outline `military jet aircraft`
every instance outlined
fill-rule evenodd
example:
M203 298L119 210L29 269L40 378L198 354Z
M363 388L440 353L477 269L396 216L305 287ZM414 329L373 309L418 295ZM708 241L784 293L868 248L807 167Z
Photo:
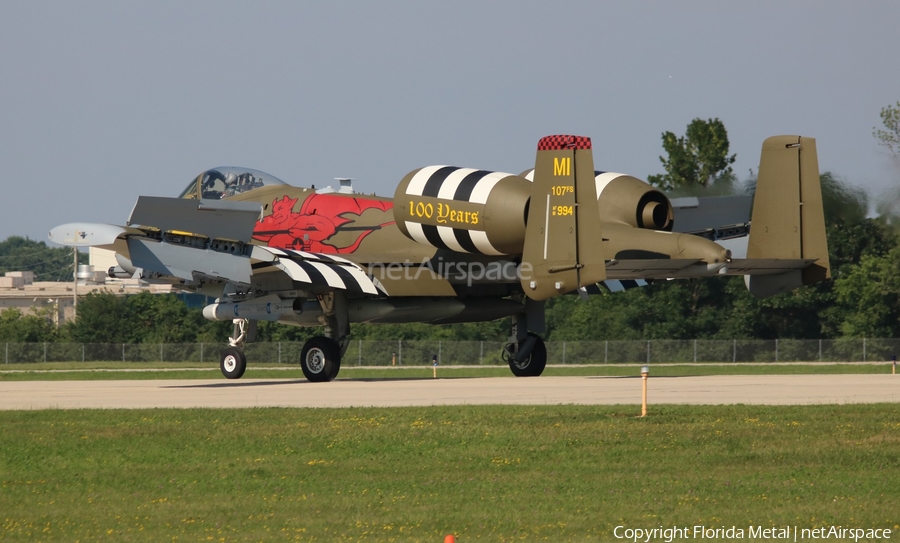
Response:
M618 283L742 274L751 293L768 297L830 276L815 139L797 136L775 136L763 142L746 258L736 258L713 237L675 231L672 202L648 183L627 175L595 171L590 137L558 135L539 140L534 168L519 175L451 166L427 166L408 173L400 182L392 199L354 193L344 182L339 190L292 187L269 175L250 169L218 168L197 176L178 198L139 197L125 226L81 223L62 225L50 231L50 240L63 245L103 247L115 251L119 265L109 270L111 275L168 283L217 298L202 311L209 320L234 320L234 333L220 358L223 376L234 379L243 375L247 362L242 347L254 337L256 321L266 320L302 326L322 326L322 334L305 342L299 363L309 381L332 381L338 374L353 323L459 323L511 318L511 335L503 354L515 376L540 376L546 364L544 302L552 297L577 292L584 296L601 282Z

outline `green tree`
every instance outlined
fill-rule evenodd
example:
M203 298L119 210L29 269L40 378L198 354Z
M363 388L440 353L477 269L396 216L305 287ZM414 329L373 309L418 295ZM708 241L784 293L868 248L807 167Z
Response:
M147 292L125 297L108 292L93 292L79 299L77 318L65 325L64 334L68 340L85 343L183 343L196 341L205 324L199 309L190 309L174 294L153 294Z
M51 317L49 308L35 314L25 315L17 308L11 308L0 312L0 341L9 342L45 342L56 341L57 331Z
M49 247L43 242L39 242L18 236L11 236L0 243L0 273L11 271L34 271L36 281L51 281L72 280L73 274L73 255L71 249Z
M897 170L900 171L900 100L896 105L883 107L880 114L882 121L883 128L873 127L873 136L890 152ZM900 187L896 183L879 197L875 210L891 225L895 228L900 228Z
M62 330L62 336L67 340L82 343L129 343L133 340L136 328L149 324L133 318L129 315L126 298L107 292L93 292L79 299L77 315L76 319L66 322Z
M840 331L845 335L855 337L896 337L900 332L900 245L885 255L865 255L859 264L835 282L836 299L845 309Z
M374 340L454 340L477 341L499 341L504 340L508 337L510 328L510 319L507 318L489 322L465 323L442 325L435 325L424 323L379 324L363 323L351 325L353 339Z
M166 343L183 343L195 341L201 324L202 316L199 310L189 310L185 303L173 294L152 294L146 291L139 294L127 297L125 303L127 317L136 325L129 335L131 342Z
M595 340L678 339L701 338L714 336L723 317L722 312L727 305L722 300L727 280L723 278L714 278L707 280L658 281L646 287L591 297L586 301L576 296L564 296L549 301L547 314L548 340Z
M859 222L864 220L868 211L868 196L862 188L853 186L831 172L820 173L820 183L823 200L823 210L827 221Z
M883 126L883 128L873 127L873 136L879 140L879 144L887 148L890 153L895 156L900 155L900 100L894 105L889 105L882 108L880 114Z
M312 337L317 335L321 335L321 331L317 328L308 328L293 326L275 322L265 321L258 321L256 341L263 342L303 342ZM223 336L219 337L217 341L221 341L226 337L230 336L233 331L233 322L225 322L227 333ZM352 337L356 338L355 329Z
M648 176L648 182L664 190L690 191L697 188L705 188L715 183L731 184L735 180L731 166L735 161L736 155L728 155L729 143L726 130L723 123L718 118L705 120L696 118L688 125L685 136L679 137L668 131L662 134L662 144L669 158L659 157L667 173Z

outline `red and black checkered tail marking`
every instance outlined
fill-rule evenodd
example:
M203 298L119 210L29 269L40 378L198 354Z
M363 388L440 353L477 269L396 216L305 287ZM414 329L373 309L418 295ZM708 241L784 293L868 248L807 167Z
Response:
M552 135L541 138L538 144L538 151L547 150L554 151L552 150L581 149L592 150L591 138L585 136L563 135Z
M602 252L602 234L597 199L591 141L587 136L555 135L542 138L538 145L525 237L521 283L526 295L535 300L544 300L585 286L592 285L606 278L604 258Z

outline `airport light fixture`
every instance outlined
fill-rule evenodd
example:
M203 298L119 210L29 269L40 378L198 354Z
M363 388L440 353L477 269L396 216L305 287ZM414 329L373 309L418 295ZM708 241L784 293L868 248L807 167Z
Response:
M641 417L646 417L648 413L647 402L647 383L650 367L645 365L641 367L642 385L642 412Z

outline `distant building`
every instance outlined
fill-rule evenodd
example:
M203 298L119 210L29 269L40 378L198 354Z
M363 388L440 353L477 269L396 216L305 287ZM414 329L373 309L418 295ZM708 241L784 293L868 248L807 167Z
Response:
M0 279L0 312L10 308L16 308L26 315L50 308L55 323L60 324L74 316L75 282L35 282L33 271L14 271L5 273ZM77 290L79 298L91 292L109 292L121 295L137 294L147 291L154 293L168 293L177 292L169 285L151 285L136 279L117 279L106 276L108 268L116 265L114 253L100 249L90 248L90 265L79 265L77 276L78 283ZM180 295L190 306L205 305L205 297L200 301L192 299L195 295Z

